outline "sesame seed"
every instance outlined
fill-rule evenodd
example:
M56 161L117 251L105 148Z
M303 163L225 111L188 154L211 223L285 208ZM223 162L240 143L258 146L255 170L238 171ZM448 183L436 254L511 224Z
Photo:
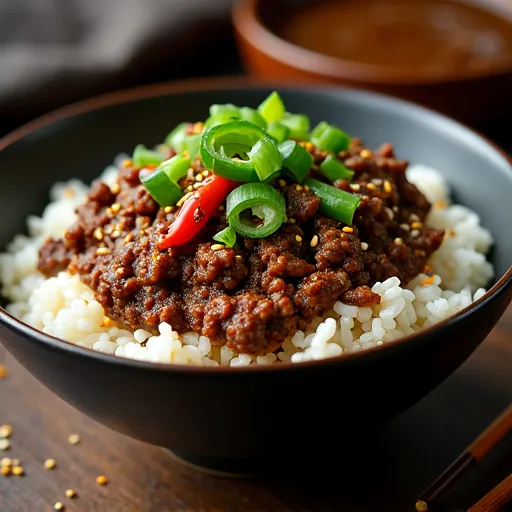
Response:
M282 188L284 188L286 185L286 181L282 179L281 178L278 182L279 186Z
M79 435L77 434L71 434L68 438L68 443L74 445L80 443L81 439Z
M416 229L415 229L411 231L411 236L412 238L416 238L420 236L420 231Z
M11 425L5 424L1 426L0 427L0 438L7 438L11 436L13 431L13 427Z
M384 183L384 191L387 193L391 193L393 189L391 183L387 180L385 180Z
M368 243L364 242L361 242L360 246L363 251L366 251L367 250L369 246Z
M116 182L117 183L112 184L112 187L111 185L110 189L112 193L112 194L117 195L120 191L120 184Z
M108 483L108 479L104 476L99 476L96 478L96 482L100 485L106 485Z
M418 221L411 223L411 227L414 229L421 229L423 226L424 225L420 222L416 222Z
M117 238L121 236L121 232L117 229L113 231L111 235L112 238Z
M0 469L0 474L4 475L2 476L7 476L11 474L12 470L10 466L2 466Z
M99 227L95 229L93 233L94 238L95 238L100 241L103 240L104 236L103 228Z
M134 236L132 233L130 233L126 235L123 241L123 243L127 244L133 240Z
M133 164L131 160L129 159L127 159L122 162L122 166L126 168L131 167Z
M166 213L170 213L173 212L174 208L174 206L167 206L164 208L164 212Z
M309 191L310 189L311 188L307 185L304 185L304 189L305 191Z
M236 257L237 260L242 261L243 259L243 257L241 255L237 254Z
M398 237L394 239L394 243L397 245L403 245L403 242L402 238Z
M224 205L219 205L218 210L220 211L224 211L225 209Z
M190 185L186 187L185 191L191 193L189 192L193 192L193 187L194 186Z
M205 169L202 173L203 177L208 177L210 173L210 171L206 170Z
M204 186L204 184L199 182L197 182L193 184L193 188L194 190L198 190L200 188Z
M202 182L203 180L203 175L200 173L195 176L195 180L198 182Z
M66 496L69 498L75 498L77 496L76 492L72 489L67 489L65 492Z
M401 225L400 223L400 228L406 231L410 231L410 226L408 224L404 223L402 223Z
M393 212L397 213L399 210L398 206L393 206L392 211L393 209Z
M309 152L313 150L314 148L314 147L313 143L309 142L306 142L304 145L305 149Z
M24 475L24 471L23 467L19 466L15 466L13 467L12 468L12 473L17 476L22 476Z
M301 241L302 243L302 237L300 235L296 235L295 238L296 241L300 243Z
M60 502L56 502L54 505L54 510L61 511L65 510L65 509L64 505Z
M350 183L350 188L355 191L359 191L360 189L360 185L356 183L352 183L351 185Z
M112 211L117 214L120 210L121 209L121 205L118 203L113 203L110 208L111 208Z
M11 466L12 464L12 460L9 458L5 457L0 460L0 466L4 467L5 466Z
M385 209L387 213L390 220L393 220L394 216L394 214L393 210L387 207L385 207Z
M314 235L311 240L310 245L312 247L316 247L319 241L319 239L317 235Z
M295 224L296 223L296 219L292 218L291 218L287 220L289 221L288 222L292 224Z
M372 179L372 183L373 183L378 186L381 186L383 182L383 180L381 179Z
M342 228L342 231L346 233L351 233L353 232L353 228L348 226L346 226Z
M0 439L0 451L6 451L10 449L10 443L9 439Z
M187 193L177 202L177 206L182 206L187 199L192 195L191 193Z
M0 380L5 379L7 376L7 369L4 365L0 365Z
M56 467L56 463L54 459L47 459L44 463L44 467L49 470L53 469Z
M367 159L372 157L372 152L368 149L364 149L360 152L360 156L363 158Z
M412 213L411 213L409 217L410 221L412 222L416 222L420 221L420 219L416 214Z
M113 326L113 321L107 316L103 316L102 326L109 327Z
M377 189L376 185L373 183L368 183L367 185L367 189L374 191Z
M297 190L295 191L302 191L303 189L304 188L300 185L296 185L295 189Z
M211 250L213 251L217 251L225 248L226 247L222 244L214 244L211 246Z
M101 256L102 255L106 255L110 254L111 250L105 247L101 247L97 249L96 254Z

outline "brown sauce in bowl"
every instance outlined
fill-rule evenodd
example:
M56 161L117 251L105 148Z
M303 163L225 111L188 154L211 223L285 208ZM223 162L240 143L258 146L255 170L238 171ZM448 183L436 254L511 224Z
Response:
M474 4L442 0L321 0L288 11L285 22L281 22L278 34L289 42L315 52L353 62L398 68L425 68L452 71L493 66L508 60L512 61L512 21Z

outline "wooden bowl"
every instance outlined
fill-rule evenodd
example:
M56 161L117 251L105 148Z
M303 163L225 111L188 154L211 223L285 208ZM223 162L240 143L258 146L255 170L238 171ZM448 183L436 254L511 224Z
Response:
M489 120L512 110L512 56L491 70L475 69L457 72L450 70L439 71L420 68L395 68L345 60L315 52L292 44L278 36L272 27L278 26L282 10L297 8L297 3L292 0L241 0L235 3L233 10L233 20L240 56L248 73L257 78L292 82L330 83L376 91L414 101L466 122L474 123ZM512 4L507 0L488 0L476 2L481 6L485 6L511 22L512 32Z
M371 148L386 140L393 141L399 156L440 169L454 189L459 202L474 209L497 239L492 258L496 271L494 285L483 297L456 315L414 335L371 349L326 360L265 366L233 367L197 367L139 362L93 351L49 336L17 320L0 307L0 341L43 384L85 414L115 430L144 441L165 447L193 463L222 471L247 471L261 456L273 464L287 457L301 458L308 452L331 454L334 448L364 442L366 429L373 429L413 405L455 371L487 336L512 299L512 240L503 224L511 218L512 170L505 156L483 138L450 119L411 104L370 93L329 88L298 88L249 85L238 79L167 84L111 94L70 106L30 123L0 141L0 249L17 233L23 232L27 215L40 213L47 202L48 190L55 181L77 178L89 183L119 154L139 143L154 145L178 122L204 118L212 102L255 106L277 87L291 111L308 113L313 123L323 120L340 124L351 134L360 135Z

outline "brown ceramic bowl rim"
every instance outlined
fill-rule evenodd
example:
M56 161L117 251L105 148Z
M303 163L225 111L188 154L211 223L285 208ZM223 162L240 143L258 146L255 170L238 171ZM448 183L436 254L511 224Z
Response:
M15 318L0 307L0 322L12 330L37 342L42 342L49 348L56 350L63 350L79 356L91 357L106 363L117 364L155 371L201 374L202 375L247 372L269 372L297 370L332 364L348 364L366 357L371 354L377 355L382 351L390 351L419 340L445 327L462 320L469 314L482 307L507 286L512 286L512 265L506 272L484 295L467 307L450 317L421 331L378 346L331 358L295 363L284 362L270 365L226 366L210 367L141 361L98 352L91 348L83 347L47 334ZM144 86L112 92L74 103L46 114L22 126L0 139L0 151L42 128L64 119L68 119L107 107L155 97L190 92L266 88L289 90L306 90L305 84L292 84L273 81L257 80L249 80L243 77L219 77L221 78L195 79ZM492 142L477 132L441 114L421 106L385 95L363 91L355 91L359 94L417 112L418 116L425 115L437 117L479 137L489 146L508 162L512 163L508 155ZM343 90L333 85L312 87L310 90Z
M299 69L309 74L321 75L327 78L348 79L356 81L361 81L371 84L399 84L410 85L437 84L486 79L512 73L512 56L499 60L490 68L477 67L455 72L417 67L408 69L346 60L320 53L298 46L283 39L270 30L263 22L259 13L260 5L270 0L240 0L234 4L232 11L232 18L235 29L239 36L272 59L280 62L292 68ZM486 3L495 5L499 9L510 13L510 22L512 31L512 5L506 0L486 0ZM479 1L478 4L482 5L484 1ZM503 15L504 20L509 17Z

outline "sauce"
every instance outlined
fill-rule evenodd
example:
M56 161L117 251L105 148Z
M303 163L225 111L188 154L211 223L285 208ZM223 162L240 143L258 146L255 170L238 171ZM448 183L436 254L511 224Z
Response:
M313 2L302 8L287 11L286 23L281 24L279 35L295 45L323 54L360 63L403 68L462 69L489 67L504 60L512 60L512 21L472 4L442 0L325 0Z

